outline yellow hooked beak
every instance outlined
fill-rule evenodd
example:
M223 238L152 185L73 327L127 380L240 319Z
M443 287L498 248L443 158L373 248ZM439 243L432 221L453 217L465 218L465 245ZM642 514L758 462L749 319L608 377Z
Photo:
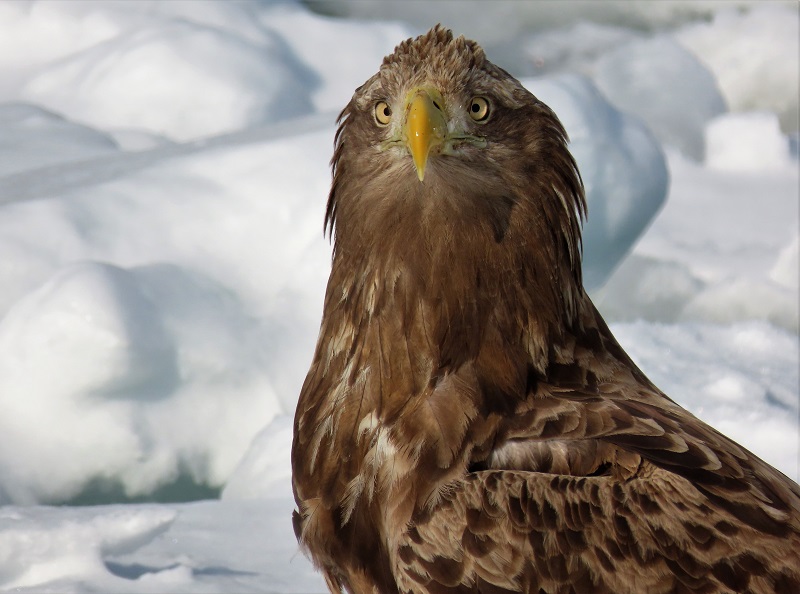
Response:
M406 101L406 115L403 129L407 147L412 157L419 180L423 181L429 155L432 149L444 144L447 136L447 124L440 107L444 103L439 93L432 89L416 88L410 92Z

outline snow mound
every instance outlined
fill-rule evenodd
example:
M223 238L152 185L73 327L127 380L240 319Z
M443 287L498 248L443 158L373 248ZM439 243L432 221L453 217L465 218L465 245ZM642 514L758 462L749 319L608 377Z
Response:
M708 22L696 22L686 25L675 33L677 40L694 53L713 73L730 109L734 111L771 111L777 113L784 131L797 131L799 124L798 89L800 85L800 53L797 48L800 34L800 9L796 3L771 3L754 3L749 10L739 11L721 4L723 8Z
M754 168L707 167L689 160L675 151L668 151L672 185L668 202L628 257L595 297L598 307L611 320L627 321L643 319L667 322L712 320L724 324L747 320L766 320L789 331L798 332L797 238L800 207L797 198L800 182L797 167L765 164L753 156ZM724 125L717 131L734 145L742 140ZM722 116L720 121L740 124L741 114ZM734 157L726 157L726 163L741 153L751 154L752 149L747 146L734 149ZM712 141L710 159L724 160L714 151ZM753 123L745 117L747 128Z
M639 120L616 109L604 98L588 78L578 75L561 75L536 79L524 79L523 83L540 99L551 107L565 126L570 138L569 148L576 160L584 182L588 206L588 218L583 230L584 251L583 262L584 283L589 290L600 288L665 202L669 181L666 162L658 142Z
M711 168L734 171L767 171L776 169L797 167L797 161L792 157L788 138L781 133L777 116L769 112L747 112L723 115L711 121L705 129L707 147L706 164Z
M279 37L264 32L261 44L250 43L225 31L181 20L173 20L147 26L124 33L41 69L21 90L22 97L66 114L71 119L105 129L126 128L140 129L181 141L220 133L311 112L310 90L315 84L313 76L297 62Z
M0 404L7 414L0 418L0 472L3 476L0 500L24 503L150 497L183 499L209 495L225 480L256 431L275 414L277 399L268 379L258 372L262 352L238 301L216 283L173 265L153 265L129 270L95 261L64 266L48 282L16 302L0 322ZM188 426L177 419L193 418ZM20 465L20 450L26 462Z
M649 39L631 41L603 54L594 66L594 79L598 87L618 109L635 115L642 119L661 142L675 146L688 156L700 160L704 154L703 130L707 121L726 111L726 105L711 73L690 53L668 36L660 35Z
M695 56L677 43L671 35L663 33L649 38L624 27L586 22L579 22L571 26L556 30L539 32L526 37L523 44L527 61L523 70L544 74L574 71L589 76L614 107L641 118L661 142L674 146L693 158L703 159L703 125L711 118L726 111L726 106L712 74Z
M137 392L151 398L156 397L176 381L175 350L164 330L163 323L152 301L143 294L130 273L115 266L89 262L66 267L44 285L15 304L0 323L0 341L7 357L14 357L20 365L15 367L22 377L15 378L20 381L27 377L34 382L48 384L41 389L50 390L57 387L64 392L106 396ZM42 374L29 374L32 369L57 369L60 361L66 373Z
M280 415L257 434L237 468L232 474L221 494L223 500L231 500L273 498L281 496L289 498L292 496L291 483L291 466L290 462L293 427L292 417L288 415Z
M117 508L99 512L88 509L77 510L65 517L59 509L37 510L6 507L0 509L0 587L6 591L40 587L47 582L51 585L88 575L100 580L113 582L117 580L106 567L105 558L112 555L121 555L135 551L169 529L176 516L174 511L162 508Z
M766 279L742 278L729 278L705 287L690 299L677 319L696 321L704 320L723 324L735 320L747 319L754 320L766 320L777 326L798 332L798 304L796 298L797 293Z

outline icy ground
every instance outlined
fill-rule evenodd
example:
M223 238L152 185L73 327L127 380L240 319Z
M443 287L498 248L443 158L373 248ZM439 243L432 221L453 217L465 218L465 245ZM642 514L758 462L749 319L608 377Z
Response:
M798 357L798 8L796 3L633 3L571 2L554 12L551 3L426 3L336 2L313 6L335 16L322 16L295 2L6 1L0 2L0 590L20 592L323 592L324 585L297 548L291 526L290 468L291 416L316 338L331 252L322 228L336 113L399 41L440 21L482 42L490 58L516 75L562 117L588 193L590 218L585 228L585 278L598 306L633 359L670 396L792 477L800 476Z

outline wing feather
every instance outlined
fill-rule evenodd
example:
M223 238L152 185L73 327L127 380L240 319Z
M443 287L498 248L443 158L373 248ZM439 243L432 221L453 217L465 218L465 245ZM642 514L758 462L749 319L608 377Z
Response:
M647 463L638 477L621 483L613 477L579 477L515 471L484 471L470 474L460 482L448 500L440 504L435 513L417 519L401 541L395 574L403 578L402 592L595 592L755 592L800 591L800 539L797 532L787 533L782 541L740 519L731 509L716 504L686 479ZM786 511L776 519L788 523L791 515ZM741 541L750 543L746 551L742 551Z

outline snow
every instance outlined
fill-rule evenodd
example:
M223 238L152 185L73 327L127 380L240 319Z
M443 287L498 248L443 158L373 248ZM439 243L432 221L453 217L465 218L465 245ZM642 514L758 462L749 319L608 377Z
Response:
M177 21L136 30L116 37L42 69L24 85L20 94L22 98L60 111L73 120L100 128L141 129L179 141L217 134L311 112L310 77L278 40L265 35L264 44L256 46L224 32L192 23ZM192 109L179 112L157 109L159 105L170 104L192 104ZM234 62L238 68L231 70L225 66Z
M643 120L661 143L674 146L695 159L701 159L704 154L703 127L708 120L727 111L725 101L712 74L693 54L678 43L672 35L660 34L645 38L629 29L616 26L581 22L570 27L537 33L524 41L525 54L535 71L544 74L566 69L579 71L591 77L604 96L616 107Z
M94 592L113 593L259 592L309 593L325 591L324 582L304 556L297 552L290 521L291 502L287 498L252 501L204 501L178 505L115 505L99 507L0 507L0 590L17 592Z
M314 347L330 260L330 246L322 231L336 113L399 41L440 20L484 43L490 58L516 75L563 119L586 185L590 212L584 239L586 283L624 348L667 394L795 479L800 476L798 307L799 229L797 132L798 8L792 3L572 3L568 4L497 2L491 4L327 2L322 16L295 2L42 1L0 3L0 430L0 590L76 592L323 592L324 583L297 547L291 525L290 453L293 409Z
M747 113L726 114L714 119L705 129L707 146L705 161L708 167L733 171L788 170L794 169L795 161L791 155L789 139L781 133L777 116L769 112L745 112Z
M111 136L98 130L77 124L35 105L9 102L0 105L0 150L5 157L0 164L0 175L42 167L48 165L77 161L113 154L119 147Z
M79 164L73 189L62 183L39 192L62 191L58 199L27 200L6 205L0 225L0 253L9 270L3 296L7 311L0 325L0 349L7 354L0 377L0 404L14 414L0 418L0 443L26 443L31 460L50 459L56 473L39 464L18 465L14 447L0 448L0 468L6 469L5 498L18 502L70 500L100 478L109 489L119 483L127 496L140 496L185 476L198 485L222 486L256 432L278 412L292 411L313 347L330 256L316 204L328 193L331 122L326 118L324 132L297 133L279 140L229 139L224 147L204 147L187 155L159 156L148 166L118 160L115 179L97 181L109 172L106 161ZM88 450L104 451L109 459L83 455ZM174 419L192 417L192 424L175 426ZM15 187L34 176L15 175ZM28 252L31 267L18 264Z
M603 54L594 66L594 75L601 91L620 109L638 116L645 121L662 143L676 147L689 156L700 160L704 154L703 128L708 121L726 111L726 105L712 74L687 50L669 36L660 35L648 39L631 41Z
M748 320L765 320L796 334L798 330L798 288L796 267L798 227L800 216L798 168L770 166L756 171L743 168L732 171L697 163L672 150L668 155L672 183L669 198L657 218L610 280L597 294L597 305L605 315L618 320L648 319L665 322L688 321L711 321L728 324ZM731 146L740 140L734 130L727 140Z
M118 506L101 511L81 509L66 514L57 508L0 508L0 524L3 536L0 546L0 579L6 588L20 590L29 585L54 582L86 574L106 573L102 557L110 555L121 555L138 549L169 528L176 516L175 512L166 508L150 509Z
M749 11L738 11L729 6L715 13L710 21L698 21L687 25L676 33L676 40L695 54L713 73L730 109L734 111L771 111L777 114L785 132L797 130L799 113L798 92L800 85L800 54L798 44L800 24L795 3L764 2L754 4Z

